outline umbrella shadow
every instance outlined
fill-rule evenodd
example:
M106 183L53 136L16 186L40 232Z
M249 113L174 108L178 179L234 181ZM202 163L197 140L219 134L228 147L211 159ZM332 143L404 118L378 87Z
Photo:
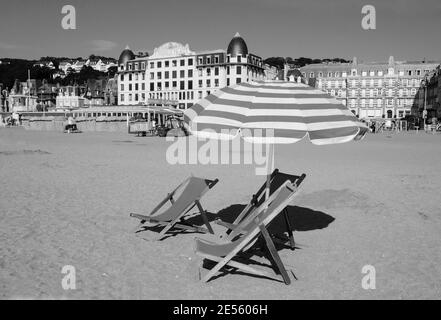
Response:
M319 229L323 229L329 226L335 219L334 217L321 211L314 210L306 207L296 206L288 206L285 208L291 227L291 231L310 231ZM223 209L214 215L211 213L209 219L220 219L225 222L232 223L245 207L245 205L239 204L235 204ZM279 214L271 223L269 226L269 232L273 234L278 234L286 231L286 225L283 214Z

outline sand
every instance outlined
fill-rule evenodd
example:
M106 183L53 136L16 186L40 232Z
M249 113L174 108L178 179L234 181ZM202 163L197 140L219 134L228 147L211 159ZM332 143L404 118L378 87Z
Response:
M254 165L168 165L165 156L170 143L161 138L137 137L122 133L95 133L65 134L57 132L27 131L20 128L1 128L0 136L0 298L9 299L312 299L441 299L441 135L414 133L368 135L363 141L322 147L315 146L306 141L295 144L276 147L276 165L280 170L295 174L306 173L307 177L300 193L290 208L295 230L294 234L299 250L282 249L279 253L285 264L297 277L290 286L275 281L238 274L225 274L207 283L198 282L200 259L194 252L194 237L205 235L184 234L153 242L140 239L131 232L138 222L129 216L130 212L149 212L162 197L190 174L219 179L218 185L204 197L202 203L213 214L232 205L245 204L264 180L263 176L255 176ZM64 265L73 265L76 271L76 290L63 290L61 283L64 276L61 272ZM362 289L362 267L370 264L376 269L376 290Z

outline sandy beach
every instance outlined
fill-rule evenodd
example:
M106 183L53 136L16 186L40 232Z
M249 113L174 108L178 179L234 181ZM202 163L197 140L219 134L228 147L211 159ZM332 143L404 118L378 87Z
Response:
M163 138L136 137L123 133L96 133L64 134L60 132L28 131L21 128L2 128L0 135L0 298L59 299L377 299L439 299L441 295L441 136L423 133L411 133L368 135L363 141L319 147L305 141L290 145L277 146L275 151L276 167L285 172L295 174L306 173L307 177L300 193L291 207L294 235L299 248L293 251L286 249L279 252L284 263L298 278L289 286L274 281L238 274L226 274L205 284L198 280L200 259L194 252L194 237L205 235L183 234L158 242L144 241L131 232L138 222L129 216L129 212L148 213L169 191L191 174L221 181L202 199L202 203L213 217L220 211L233 205L244 205L265 180L265 176L255 176L254 165L169 165L165 156L170 143ZM67 264L76 268L77 290L63 291L61 270ZM376 290L366 290L361 287L363 265L373 265L376 270Z

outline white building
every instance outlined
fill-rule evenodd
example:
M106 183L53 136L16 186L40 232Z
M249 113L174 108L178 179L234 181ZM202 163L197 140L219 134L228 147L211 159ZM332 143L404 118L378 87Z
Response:
M222 49L198 52L192 51L189 46L174 42L168 42L155 49L152 56L136 57L128 47L122 52L119 61L119 75L118 80L119 104L126 105L148 104L153 105L175 105L182 109L190 107L197 101L221 88L238 83L265 79L265 74L262 57L249 53L246 43L237 33L229 43L227 51Z
M66 86L59 89L58 97L57 95L56 100L56 109L72 109L83 108L85 104L84 91L84 87L72 86Z

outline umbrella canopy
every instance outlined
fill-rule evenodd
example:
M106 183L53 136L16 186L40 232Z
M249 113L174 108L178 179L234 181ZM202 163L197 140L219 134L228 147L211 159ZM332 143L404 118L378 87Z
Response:
M365 124L361 123L340 101L321 91L305 84L279 81L261 82L243 83L221 89L203 99L184 112L184 120L192 134L200 137L220 139L233 139L240 134L246 141L254 143L294 143L306 137L314 144L320 145L342 143L362 138L368 130ZM272 135L265 134L261 131L270 130Z

